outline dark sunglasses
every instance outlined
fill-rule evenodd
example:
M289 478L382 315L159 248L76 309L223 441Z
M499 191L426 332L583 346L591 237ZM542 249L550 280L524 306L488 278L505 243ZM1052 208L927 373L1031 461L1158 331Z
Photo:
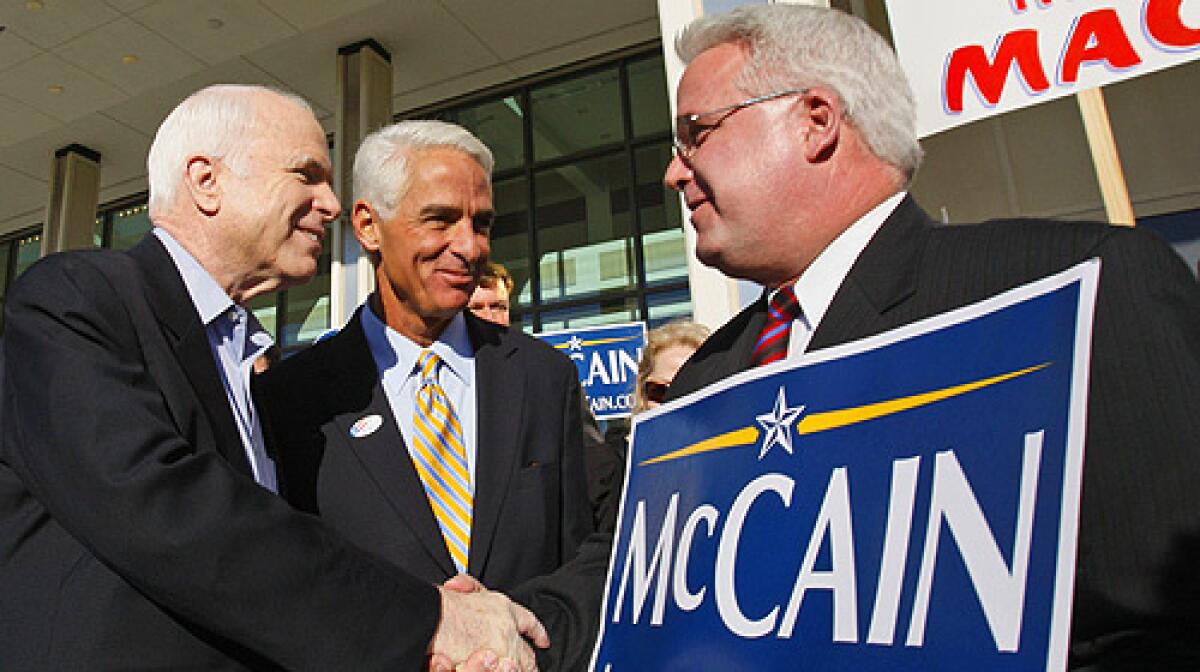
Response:
M664 383L647 380L643 385L643 394L647 400L659 404L664 403L666 395L669 385Z

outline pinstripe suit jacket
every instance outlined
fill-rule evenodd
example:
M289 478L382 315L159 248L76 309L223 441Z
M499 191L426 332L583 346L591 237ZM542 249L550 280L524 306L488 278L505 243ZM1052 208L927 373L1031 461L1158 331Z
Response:
M1200 670L1200 511L1200 289L1186 267L1170 248L1144 232L1102 225L1028 220L993 221L971 226L938 226L908 197L899 205L856 261L811 339L810 351L862 338L976 301L1098 256L1103 260L1094 330L1085 465L1070 667L1100 670ZM717 331L678 373L668 396L677 398L749 367L752 348L766 318L766 303L761 298Z

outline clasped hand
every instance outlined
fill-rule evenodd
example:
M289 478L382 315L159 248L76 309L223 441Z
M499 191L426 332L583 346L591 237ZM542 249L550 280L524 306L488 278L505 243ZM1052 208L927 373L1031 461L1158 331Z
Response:
M550 645L546 630L533 614L501 593L490 591L469 575L458 575L440 586L442 617L430 646L429 669L433 672L480 672L489 671L512 672L536 672L535 656L529 642L541 649Z

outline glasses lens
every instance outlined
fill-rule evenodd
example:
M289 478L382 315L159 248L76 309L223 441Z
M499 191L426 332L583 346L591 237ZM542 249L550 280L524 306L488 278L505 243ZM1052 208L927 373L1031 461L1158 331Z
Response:
M675 140L674 144L678 152L686 156L694 149L694 119L690 116L681 116L676 118Z
M643 388L645 396L647 400L656 403L663 403L668 388L668 384L652 381L646 381Z

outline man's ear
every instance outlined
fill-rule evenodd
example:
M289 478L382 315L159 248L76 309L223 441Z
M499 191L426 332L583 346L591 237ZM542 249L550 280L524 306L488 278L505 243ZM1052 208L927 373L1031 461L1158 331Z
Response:
M366 201L359 199L353 204L351 212L351 220L355 235L363 249L370 253L378 253L380 246L379 232L382 223L376 210Z
M840 143L845 121L842 101L835 93L820 87L813 87L803 97L804 103L801 107L802 123L797 126L797 132L802 134L801 140L805 156L810 162L820 162L829 159L836 151Z
M190 157L185 167L185 174L183 184L196 207L206 215L211 216L220 211L222 195L221 183L217 166L215 160L210 157L197 155Z

